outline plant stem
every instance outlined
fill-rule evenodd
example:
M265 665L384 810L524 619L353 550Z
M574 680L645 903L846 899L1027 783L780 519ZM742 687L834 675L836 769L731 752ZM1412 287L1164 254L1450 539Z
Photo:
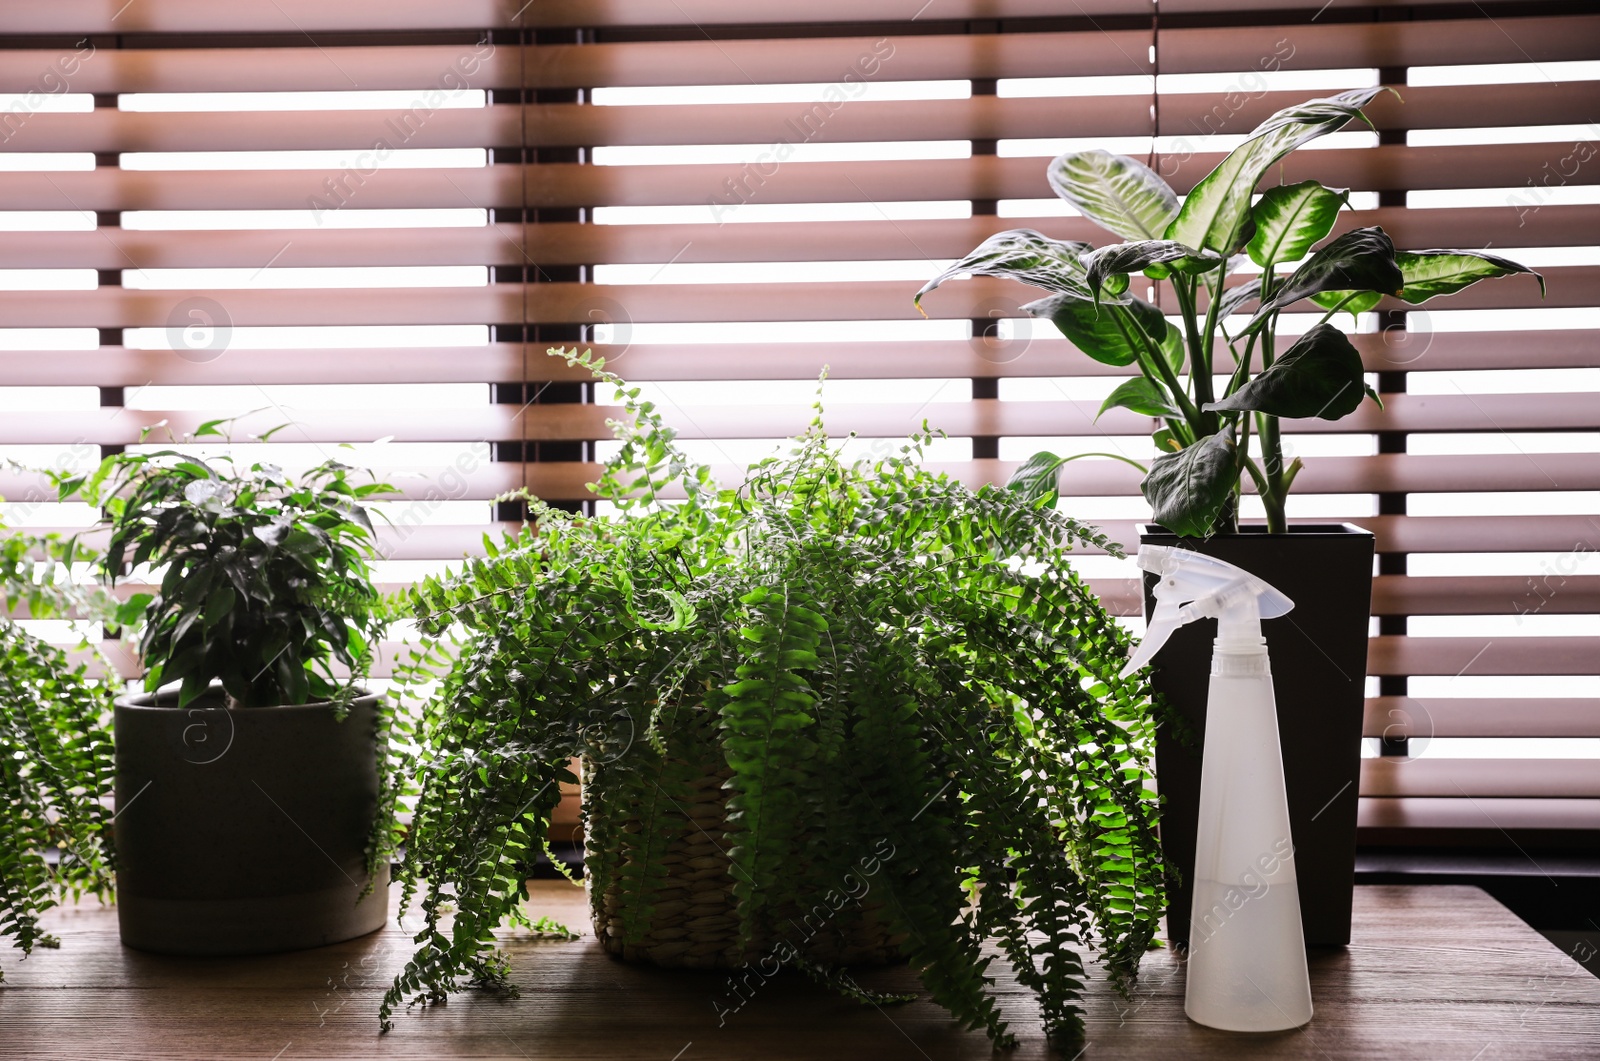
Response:
M1225 284L1227 263L1225 258L1216 275L1215 287L1208 285L1208 306L1205 324L1201 334L1200 346L1202 351L1204 372L1196 380L1197 402L1203 406L1212 400L1213 384L1211 368L1212 362L1211 355L1217 327L1219 301ZM1204 400L1199 397L1203 388Z
M1261 438L1262 460L1264 465L1265 487L1261 492L1266 513L1269 533L1286 533L1284 471L1278 417L1258 412L1258 432Z
M1266 484L1264 474L1254 460L1247 455L1244 460L1243 465L1244 469L1250 476L1257 486L1258 491L1265 491Z
M1219 422L1216 414L1203 411L1205 405L1214 400L1211 377L1209 341L1203 342L1196 315L1194 282L1181 274L1172 275L1172 284L1180 309L1189 351L1191 383L1194 393L1194 403L1201 411L1201 419L1196 425L1197 434L1202 436L1215 433ZM1205 338L1208 341L1214 315L1215 302L1213 298L1209 313Z
M1270 414L1258 413L1257 427L1260 438L1267 488L1261 492L1266 513L1269 533L1286 533L1284 468L1279 420ZM1264 370L1273 364L1277 314L1272 314L1259 332ZM1267 274L1263 274L1263 299L1267 298L1269 283Z
M1224 513L1231 517L1228 526L1220 526L1216 528L1220 533L1236 533L1239 513L1242 509L1244 491L1241 477L1247 470L1260 489L1260 475L1248 453L1252 418L1250 414L1244 413L1237 418L1239 433L1236 451L1238 457L1232 494L1231 513Z
M1241 357L1230 341L1230 349L1234 354L1236 361L1236 365L1224 394L1225 398L1236 392L1249 378L1250 366L1253 359L1257 333L1252 333L1248 336L1244 353Z
M1087 452L1077 454L1061 459L1058 466L1080 458L1089 457L1100 457L1113 459L1129 465L1144 473L1148 474L1148 468L1140 462L1120 454L1105 452Z
M1171 392L1185 418L1198 434L1201 421L1200 413L1188 395L1161 351L1139 323L1132 318L1122 306L1112 306L1113 319L1126 340L1131 344L1136 336L1145 351L1145 355L1140 361L1142 372L1154 382L1157 378ZM1155 375L1151 375L1151 368L1155 368Z
M1318 325L1325 324L1338 312L1364 292L1352 291L1350 294L1333 307L1327 310L1323 317L1318 321Z

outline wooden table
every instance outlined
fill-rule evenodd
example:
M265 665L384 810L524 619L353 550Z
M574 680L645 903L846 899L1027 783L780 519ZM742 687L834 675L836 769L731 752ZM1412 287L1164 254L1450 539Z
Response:
M179 959L133 952L118 943L114 912L90 903L50 913L47 923L64 945L21 962L7 953L0 995L0 1057L8 1059L256 1059L355 1058L642 1059L690 1061L715 1058L912 1060L992 1057L983 1035L957 1030L942 1011L925 1000L882 1010L858 1007L796 978L769 981L719 1028L716 1007L733 999L726 976L632 967L609 959L588 935L574 943L512 938L505 944L522 997L509 1002L467 994L442 1007L399 1013L393 1033L377 1034L377 1002L410 948L405 933L393 927L356 941L312 951L250 959ZM1183 972L1168 952L1153 952L1133 1000L1119 999L1097 975L1088 988L1085 1059L1208 1058L1535 1059L1600 1058L1600 982L1479 889L1469 887L1369 886L1357 888L1355 940L1347 951L1314 954L1310 968L1317 1015L1306 1028L1278 1035L1229 1035L1191 1024L1182 1013ZM1022 1041L1016 1059L1048 1057L1030 999L1012 982L1002 979L1003 1007ZM532 908L579 929L586 919L581 890L566 883L534 882ZM909 982L903 967L861 977L879 988Z

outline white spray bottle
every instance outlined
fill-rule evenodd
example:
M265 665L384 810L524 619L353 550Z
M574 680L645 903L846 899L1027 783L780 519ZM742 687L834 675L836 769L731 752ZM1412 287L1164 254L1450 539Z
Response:
M1138 551L1138 567L1159 576L1154 591L1156 605L1143 640L1123 673L1129 675L1150 661L1174 630L1196 619L1215 617L1218 621L1209 686L1186 985L1185 1013L1198 1023L1223 1030L1255 1032L1286 1030L1308 1022L1312 1009L1272 680L1260 620L1287 614L1294 602L1271 586L1234 565L1189 550L1145 545Z

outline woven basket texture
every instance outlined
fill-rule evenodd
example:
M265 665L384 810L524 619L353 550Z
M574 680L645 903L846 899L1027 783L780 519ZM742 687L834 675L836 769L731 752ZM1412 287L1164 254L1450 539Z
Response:
M586 881L595 933L608 952L625 960L669 967L712 969L740 967L767 954L781 937L814 962L826 965L883 965L901 960L900 937L892 936L881 904L874 901L873 888L841 904L840 882L818 881L813 904L772 911L764 929L743 942L727 850L737 841L729 835L726 782L731 775L716 745L716 713L686 706L662 727L665 758L640 739L613 764L584 760L583 791Z

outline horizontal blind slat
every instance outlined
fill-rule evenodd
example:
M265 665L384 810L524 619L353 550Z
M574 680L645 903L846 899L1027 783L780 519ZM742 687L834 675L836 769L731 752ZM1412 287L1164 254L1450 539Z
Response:
M298 383L364 383L505 382L520 378L525 366L529 381L584 381L590 376L535 346L525 362L521 344L493 343L481 347L237 350L210 361L191 361L168 351L111 347L76 351L9 351L0 356L8 386L240 385ZM1027 339L990 343L982 338L920 342L664 344L636 343L581 343L629 381L814 380L826 365L833 379L880 379L991 376L1000 378L1129 376L1131 369L1091 360L1041 322L1031 326ZM1349 336L1369 371L1420 371L1600 367L1600 348L1589 331L1573 330L1438 333L1424 330L1412 333L1368 333ZM597 319L630 324L620 306L597 307ZM1232 370L1232 358L1223 353L1213 360L1219 371Z
M457 0L447 5L417 0L359 0L338 4L323 4L308 0L241 0L223 5L203 0L139 0L131 5L123 0L53 0L49 3L7 5L0 17L0 34L280 33L302 35L309 31L345 31L370 32L378 28L431 30L515 25L516 6L507 0Z
M1487 698L1424 698L1391 696L1369 698L1366 702L1363 733L1364 737L1403 736L1416 740L1437 737L1514 738L1575 738L1600 737L1600 699L1578 697L1509 699Z
M1373 580L1371 611L1373 615L1498 615L1555 614L1600 614L1600 576L1571 575L1552 580L1548 585L1526 576L1468 576L1422 577L1399 575L1377 575ZM1141 585L1137 579L1091 579L1092 588L1115 614L1130 616L1142 614ZM1600 657L1590 662L1593 670L1600 673ZM1358 516L1354 521L1359 527L1368 521Z
M1390 516L1356 517L1357 525L1375 534L1378 552L1482 552L1600 550L1600 531L1589 516L1402 517ZM381 552L386 559L455 559L468 555L483 555L482 537L486 532L496 537L517 527L514 523L454 525L419 523L424 513L400 512L392 525L380 522L377 528ZM24 474L0 471L0 494L19 501L31 490L37 490L34 499L54 496L43 479ZM1137 548L1138 534L1133 520L1103 520L1095 522L1114 542L1125 543L1129 552ZM30 532L71 535L82 528L41 525ZM535 490L548 488L535 466L525 470ZM433 484L442 496L451 497L458 489ZM1130 586L1115 591L1129 601L1135 600ZM91 531L86 539L92 544L103 541L103 535ZM426 503L430 494L425 486L414 495ZM1407 576L1380 576L1394 580Z
M1147 29L1067 32L624 42L529 46L524 67L521 49L508 45L428 45L97 49L88 63L76 48L0 49L0 93L37 90L42 71L65 72L73 91L97 93L141 92L320 90L401 90L436 87L511 88L525 80L534 88L732 84L747 84L753 70L767 83L829 83L841 80L861 58L893 49L870 78L877 81L1113 75L1150 72ZM1255 70L1264 59L1277 59L1298 69L1566 61L1591 58L1600 18L1580 15L1518 18L1514 40L1486 18L1371 23L1246 25L1221 28L1162 28L1162 70L1167 74Z
M326 171L131 171L106 166L89 172L0 172L0 202L16 210L294 209L440 208L522 207L525 181L529 206L544 207L707 205L735 208L743 203L886 202L1049 198L1044 158L981 156L959 159L789 163L767 178L734 164L609 166L563 163L453 170L383 169L359 181L346 177L342 197L330 192L323 182L342 175ZM1359 149L1301 152L1274 169L1264 185L1313 179L1359 191L1523 187L1530 176L1570 155L1571 144L1514 144L1431 147L1388 145ZM1180 192L1187 191L1225 157L1219 152L1202 152L1178 162L1168 181ZM1579 165L1566 182L1574 186L1600 183L1600 167ZM1508 205L1536 206L1542 199L1530 189L1528 198L1508 200Z
M812 103L603 106L570 103L433 110L424 99L397 111L275 111L207 113L139 112L102 108L80 113L39 112L0 142L0 152L93 151L97 153L253 150L346 150L361 169L378 169L388 150L509 146L525 138L528 146L821 143L1060 137L1108 137L1148 131L1150 98L1147 93L1080 100L982 95L964 99L870 101L845 98ZM1404 88L1405 101L1385 93L1365 110L1380 130L1579 124L1600 110L1600 81L1559 85L1527 84ZM1297 90L1219 99L1211 94L1171 94L1162 99L1160 133L1180 137L1246 133L1276 111L1303 101L1307 93ZM1368 128L1357 120L1350 129Z
M840 438L852 430L863 437L904 437L920 429L924 420L953 436L1066 436L1145 435L1153 429L1153 420L1122 409L1107 411L1096 424L1099 402L1069 401L1020 402L979 399L933 407L926 403L837 405L826 414L828 430ZM349 441L391 436L398 441L460 441L478 439L580 440L611 437L604 421L616 408L586 404L529 406L525 413L510 405L456 410L414 410L399 419L387 409L312 410L296 418L296 434L306 441ZM1380 430L1423 431L1582 430L1594 427L1594 396L1582 393L1481 395L1392 395L1381 412L1369 403L1342 421L1296 421L1296 431L1308 433L1368 433ZM136 444L141 430L164 421L178 437L193 430L207 418L199 412L110 408L53 412L15 412L0 420L0 444L40 444L67 437L108 445ZM803 433L813 414L808 407L783 405L683 406L665 403L662 418L685 439L775 439ZM1523 466L1523 489L1566 489L1555 476L1537 474L1540 467L1567 468L1567 454L1537 455ZM239 435L283 423L283 413L269 410L238 419ZM1593 458L1585 454L1580 463L1592 467Z
M404 510L387 520L376 520L374 526L379 556L385 560L449 560L486 555L482 538L486 535L497 541L505 534L517 534L522 524L500 521L471 524L419 523L420 516L408 519ZM36 535L55 534L64 536L79 535L81 541L94 548L104 548L110 533L102 528L85 529L81 527L40 525L28 527L28 533Z
M1358 828L1367 832L1383 829L1478 830L1503 836L1506 830L1555 829L1559 830L1600 829L1600 799L1566 798L1447 798L1425 797L1389 798L1362 797L1359 802Z
M1593 675L1600 671L1600 637L1516 637L1492 639L1477 637L1413 637L1388 635L1369 638L1367 673L1381 675Z
M1114 241L1110 234L1085 218L991 216L949 219L792 223L602 225L564 222L437 229L304 229L288 233L246 230L188 231L101 229L90 231L9 233L0 244L0 268L140 268L259 267L270 259L275 267L390 265L513 265L531 259L539 265L936 259L960 257L1001 227L1036 229L1054 238L1084 240L1102 245ZM1375 225L1385 228L1398 248L1588 245L1600 229L1600 205L1553 205L1523 212L1512 206L1409 211L1396 207L1342 212L1334 233Z
M1550 597L1535 597L1528 587L1530 580L1519 576L1454 576L1450 578L1411 578L1401 575L1380 575L1373 579L1373 615L1525 615L1530 601L1539 615L1589 615L1600 612L1600 576L1573 576L1563 579ZM435 483L419 486L411 482L410 497L422 501L489 498L482 485L498 481L500 490L509 490L525 477L527 488L547 498L560 498L572 471L563 467L531 466L526 475L518 478L516 464L497 464L457 478L468 485L446 492ZM406 522L402 517L387 527L379 546L385 559L396 559L391 553L408 546L412 554L433 559L456 559L467 554L479 555L476 538L466 542L455 530L410 545L412 535L428 528ZM1140 579L1088 578L1089 586L1114 615L1141 616L1142 603ZM126 582L116 588L121 599L150 588ZM1407 723L1412 735L1430 736L1429 727L1423 723ZM1402 709L1402 698L1386 698L1387 712ZM385 593L401 591L405 584L378 587ZM1561 714L1562 725L1572 725L1578 715ZM1406 701L1411 710L1426 715L1426 704L1419 708ZM84 541L100 541L105 536L92 533ZM11 616L26 615L26 611L13 609ZM1600 714L1591 724L1600 725Z
M477 288L301 290L141 290L106 287L85 291L42 291L0 305L0 327L53 327L70 320L76 327L166 327L180 303L196 297L213 298L224 306L234 326L374 324L465 324L521 320L524 309L541 322L592 324L597 310L621 310L634 322L721 322L726 321L978 319L1021 315L1020 307L1042 293L1009 281L984 278L944 288L924 298L920 314L912 299L914 283L901 281L823 282L802 285L806 298L796 298L796 285L773 283L739 285L731 298L722 285L669 284L603 285L572 283L498 284ZM1452 297L1451 309L1600 306L1600 266L1568 266L1543 270L1550 288L1542 300L1537 284L1529 277L1473 286ZM1165 284L1161 303L1170 312L1178 311ZM1408 309L1405 303L1386 298L1379 308Z
M704 25L796 23L885 22L883 11L849 0L813 0L801 12L784 5L729 4L722 0L480 0L454 0L448 5L425 0L348 0L334 5L316 0L234 0L226 4L200 0L51 0L49 4L8 5L0 17L0 34L276 33L302 35L311 32L372 32L376 30L444 30L510 27L696 27ZM924 23L978 19L1052 18L1062 15L1060 4L1049 0L934 0L919 16ZM1072 6L1074 16L1149 15L1147 0L1085 0ZM893 13L903 22L919 13L910 8Z
M1298 490L1306 496L1394 491L1600 490L1600 465L1591 454L1540 454L1530 477L1527 458L1520 456L1431 456L1386 454L1362 457L1324 457L1308 463ZM1505 613L1537 603L1525 576L1407 578L1374 596L1374 608L1385 614L1434 614ZM486 462L464 450L446 488L450 500L487 500L523 485L546 499L568 501L593 497L587 486L598 479L601 465L578 461ZM538 438L545 429L537 409L521 416L496 410L449 415L405 415L395 441L484 442L522 437L520 421L527 421L526 437ZM1119 461L1073 461L1061 474L1062 493L1069 497L1137 497L1141 473ZM81 436L96 444L131 444L140 428L164 418L177 430L198 418L193 414L132 412L103 420L105 430ZM929 467L973 486L1005 483L1020 462L981 459L955 462L929 461ZM296 419L287 437L318 442L360 439L357 429L368 425L353 418L342 435L337 413ZM1544 608L1561 612L1600 612L1600 583L1576 575L1563 579L1560 598ZM55 496L45 481L30 471L0 470L0 495L13 500L37 501ZM437 480L401 471L385 475L407 498L439 498L442 488ZM0 429L0 444L38 443L45 439L36 420L11 431ZM743 479L743 468L719 463L711 468L719 481L729 485ZM1596 535L1560 538L1559 549L1571 549ZM604 428L601 415L586 413L584 422ZM1122 598L1133 599L1130 587L1110 584ZM94 423L93 415L70 418L78 427ZM677 499L682 493L669 487L660 496ZM829 414L829 426L850 417ZM930 414L929 423L937 429L941 418ZM255 426L264 426L265 417L255 416ZM679 410L679 418L700 422Z
M1471 673L1518 675L1594 673L1596 652L1600 652L1600 638L1515 638L1497 642L1468 638L1421 638L1408 640L1402 637L1380 636L1369 639L1368 674L1435 674L1456 672L1444 669L1453 663L1457 671L1469 661L1478 660ZM110 642L106 651L119 674L136 674L130 646L120 642ZM379 646L383 662L375 676L386 676L397 642L384 641ZM1510 640L1517 643L1509 649L1496 649ZM1397 659L1412 665L1395 670ZM1599 780L1600 771L1593 771Z
M1600 763L1590 759L1503 759L1481 758L1462 759L1424 758L1408 759L1368 758L1361 762L1360 795L1378 797L1479 797L1600 798Z
M1419 577L1399 575L1379 576L1374 579L1372 613L1382 615L1497 615L1600 614L1600 575L1571 575L1563 576L1487 575ZM1600 674L1600 657L1593 661L1596 672Z
M1388 68L1413 66L1567 61L1593 59L1595 32L1592 14L1516 18L1513 33L1506 32L1506 20L1488 19L1473 11L1465 18L1311 24L1302 16L1275 16L1267 4L1255 4L1263 13L1260 23L1199 28L1162 28L1160 34L1161 70L1171 73L1261 69L1263 62L1276 58L1297 70L1328 68Z
M1370 516L1361 518L1361 524L1376 533L1379 550L1394 552L1489 552L1541 551L1552 552L1600 551L1600 523L1592 515L1413 516Z
M966 159L791 164L768 178L732 165L630 166L603 167L557 164L540 167L528 192L538 206L704 204L714 196L724 206L747 200L762 203L1049 198L1045 158L978 156ZM1264 180L1263 186L1317 179L1328 185L1362 191L1496 187L1519 188L1548 163L1555 165L1570 152L1570 143L1424 147L1389 145L1357 149L1304 152L1290 156ZM1162 173L1179 193L1188 191L1226 157L1223 152L1197 152L1184 160L1174 156L1163 160ZM1580 186L1600 182L1600 167L1579 166L1567 183Z
M1579 514L1539 516L1401 516L1383 515L1352 517L1354 523L1374 534L1378 552L1500 553L1537 551L1554 552L1600 551L1600 523L1592 516ZM1138 525L1145 521L1108 519L1093 521L1115 542L1121 543L1129 553L1137 550L1139 539Z

